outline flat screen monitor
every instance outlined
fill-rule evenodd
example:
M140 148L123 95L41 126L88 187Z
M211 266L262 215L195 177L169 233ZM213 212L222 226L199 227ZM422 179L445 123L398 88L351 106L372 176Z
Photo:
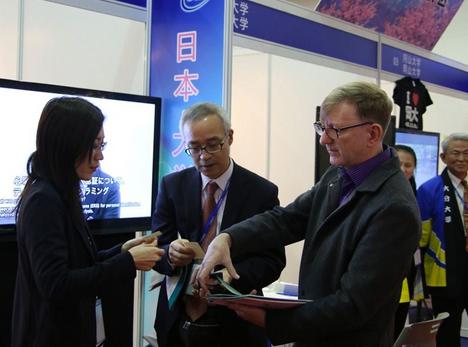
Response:
M36 132L39 118L44 105L52 98L62 96L78 96L86 99L101 109L105 117L104 126L106 147L101 165L90 181L81 181L81 195L83 210L90 227L95 233L118 232L126 232L149 229L157 187L159 160L159 139L161 102L160 98L108 92L0 79L0 145L2 149L2 168L0 172L0 230L15 230L15 206L24 186L27 177L26 164L30 155L35 149Z
M440 137L439 133L402 129L396 129L395 136L395 144L410 146L415 152L417 160L417 167L414 175L417 188L423 183L438 174L439 152L439 143Z

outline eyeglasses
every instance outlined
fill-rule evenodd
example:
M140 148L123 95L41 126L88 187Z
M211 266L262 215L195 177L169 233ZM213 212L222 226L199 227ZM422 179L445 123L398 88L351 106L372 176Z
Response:
M104 151L107 145L107 142L103 142L99 143L94 143L92 148L94 152L95 151L100 150L101 152Z
M225 142L224 139L222 142L214 144L208 144L204 146L198 147L188 147L185 149L185 153L190 156L192 156L192 157L201 155L202 151L205 151L206 153L213 154L221 151Z
M339 134L343 131L349 129L369 124L373 124L373 122L364 122L344 127L338 128L337 128L333 126L329 127L325 127L322 123L318 122L314 122L314 128L316 132L319 136L322 136L325 132L330 138L335 140L339 138Z

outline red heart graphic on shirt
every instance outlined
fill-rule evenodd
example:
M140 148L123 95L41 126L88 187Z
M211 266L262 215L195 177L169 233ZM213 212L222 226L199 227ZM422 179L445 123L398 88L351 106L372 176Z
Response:
M414 106L417 106L419 101L419 95L417 93L413 92L412 95L412 101Z

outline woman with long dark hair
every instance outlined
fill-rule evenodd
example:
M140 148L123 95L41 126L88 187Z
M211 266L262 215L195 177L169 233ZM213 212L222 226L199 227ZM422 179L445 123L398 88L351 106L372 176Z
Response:
M95 309L96 299L104 289L115 287L135 277L137 270L149 270L162 255L163 251L155 246L157 240L134 239L108 250L98 252L85 220L80 200L80 180L89 180L103 158L104 141L103 116L101 110L84 99L72 97L63 97L50 100L43 109L38 126L36 140L36 150L27 161L28 179L17 206L18 271L15 292L12 334L12 346L96 346L96 318Z

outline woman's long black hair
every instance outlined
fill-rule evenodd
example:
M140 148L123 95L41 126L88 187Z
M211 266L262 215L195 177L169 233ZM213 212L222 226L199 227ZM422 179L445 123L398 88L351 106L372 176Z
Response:
M29 194L32 184L38 179L46 180L57 190L70 213L73 222L79 225L85 223L80 198L80 179L76 172L76 166L86 158L91 159L94 142L104 122L104 117L100 109L84 99L76 97L58 97L48 101L43 110L38 125L36 137L36 151L32 153L27 163L28 180L17 204L17 219L24 198Z

